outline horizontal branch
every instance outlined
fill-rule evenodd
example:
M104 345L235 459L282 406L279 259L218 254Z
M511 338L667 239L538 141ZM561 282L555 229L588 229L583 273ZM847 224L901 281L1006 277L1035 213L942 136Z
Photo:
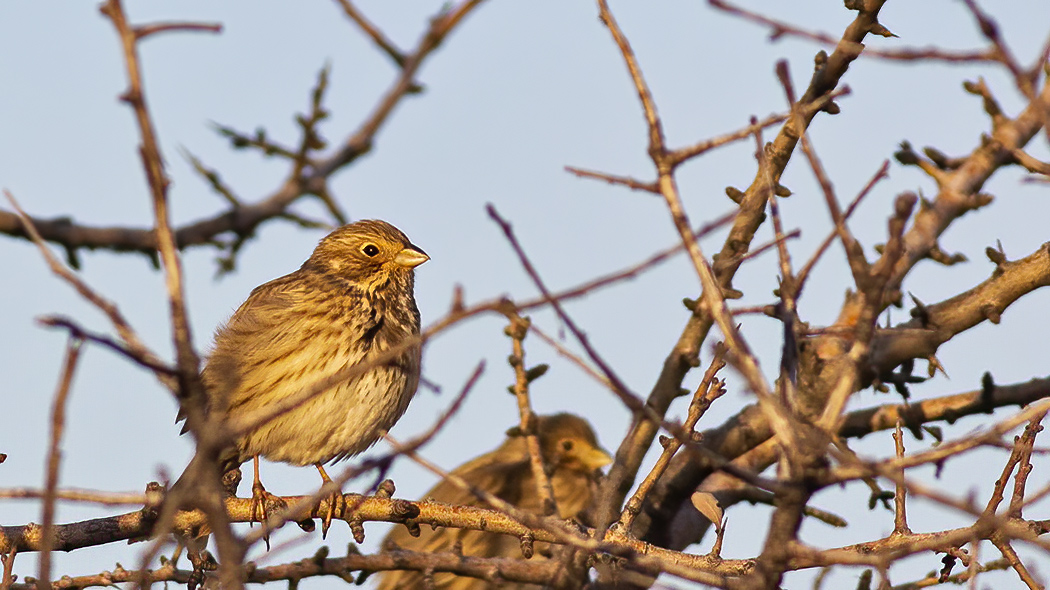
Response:
M909 359L928 358L935 354L939 346L956 335L987 320L998 323L1004 310L1022 296L1038 288L1050 285L1050 243L1045 243L1031 255L1016 261L997 260L996 268L991 277L969 290L939 303L931 305L918 305L912 312L913 319L891 328L877 331L872 346L871 365L877 373L891 370Z
M122 505L129 506L142 505L148 500L146 494L136 493L105 492L96 490L74 489L60 489L55 492L56 500L71 502L77 502L117 506ZM38 500L44 497L44 490L27 488L0 488L0 498L13 499L27 499Z
M1009 537L1021 539L1031 539L1050 532L1050 521L1001 521L997 519L980 520L971 526L930 533L918 533L903 535L891 535L880 540L852 545L835 549L819 550L798 545L792 547L791 569L825 567L838 564L866 565L878 565L888 563L905 556L928 551L941 552L977 540L985 540L1005 531Z
M411 502L407 500L344 494L348 514L342 520L355 524L368 521L451 527L530 538L538 542L558 542L554 535L542 528L528 528L502 512L475 507L456 506L430 501ZM682 553L650 545L621 534L595 546L595 551L631 558L641 568L652 573L667 572L684 578L710 583L713 576L734 576L749 572L754 564L749 560L725 560L711 556ZM67 551L121 541L147 538L152 532L153 520L147 511L141 511L55 526L54 550ZM20 553L39 551L41 547L41 526L31 523L26 525L0 527L0 553L8 553L13 549ZM181 535L196 536L208 526L203 511L178 511L171 529ZM251 499L227 498L225 504L230 522L251 522ZM310 519L328 513L328 499L320 502L309 514ZM305 500L301 495L282 498L289 506ZM585 535L591 533L586 529L580 529Z
M1050 376L1010 385L994 385L989 388L902 404L888 404L847 413L839 432L842 437L859 438L871 433L894 428L898 420L905 426L915 430L919 425L942 420L953 422L962 417L991 412L995 409L1014 405L1023 406L1050 396Z
M243 582L261 584L282 580L295 581L308 577L334 576L352 584L364 579L367 574L377 571L403 569L452 573L484 579L494 582L510 579L521 582L542 583L550 579L561 566L555 561L527 561L509 558L486 558L457 555L453 553L422 553L399 551L370 555L351 553L343 557L329 558L325 547L313 556L294 562L267 567L245 568ZM168 562L157 569L141 571L127 570L119 565L113 570L90 575L72 577L66 576L51 583L52 590L75 590L91 587L110 586L126 582L141 582L144 576L150 582L173 582L184 584L194 578L194 572L176 568L173 562ZM25 583L11 585L10 590L39 590L35 580L28 578ZM366 575L354 576L352 572L362 572Z
M303 187L293 184L288 184L258 203L245 205L175 229L175 240L180 249L195 246L216 244L218 236L229 233L242 237L249 237L262 222L281 215L291 203L303 195ZM86 249L90 250L103 249L119 252L136 252L152 255L156 253L158 247L154 228L120 227L116 226L102 227L79 224L67 216L48 219L30 216L32 222L44 240L58 244L69 250ZM0 233L28 239L28 235L14 213L0 209Z

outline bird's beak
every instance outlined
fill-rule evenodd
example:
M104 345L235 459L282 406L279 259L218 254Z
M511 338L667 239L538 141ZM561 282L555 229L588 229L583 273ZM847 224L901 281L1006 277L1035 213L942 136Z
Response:
M413 245L410 245L396 254L394 261L397 265L408 268L413 268L429 260L429 256L419 248Z
M580 459L587 468L592 470L599 469L613 462L613 458L603 449L595 447L591 447L587 451Z

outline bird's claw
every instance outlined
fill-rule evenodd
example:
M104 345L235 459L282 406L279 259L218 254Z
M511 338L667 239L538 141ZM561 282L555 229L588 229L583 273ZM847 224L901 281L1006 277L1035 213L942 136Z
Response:
M341 491L337 489L330 494L327 499L328 508L322 518L322 539L325 539L332 521L337 515L341 518L345 514L346 508L346 501Z
M284 510L288 508L287 503L281 498L267 491L259 481L255 481L252 486L252 495L250 507L250 523L259 522L264 528L268 526L267 522L270 515ZM269 531L267 530L263 537L268 551L270 547L269 542Z

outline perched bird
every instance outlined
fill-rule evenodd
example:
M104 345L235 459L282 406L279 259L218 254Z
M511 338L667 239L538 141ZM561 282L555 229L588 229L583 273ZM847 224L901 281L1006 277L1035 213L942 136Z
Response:
M214 347L201 374L210 412L219 412L228 421L243 418L288 398L349 367L363 364L419 335L421 319L413 296L414 268L430 258L393 225L374 219L347 224L323 238L307 261L298 270L257 287L215 335ZM240 437L220 458L224 471L236 468L249 459L254 459L253 505L265 507L270 496L259 480L258 457L299 466L315 465L325 483L331 482L322 465L363 452L401 417L417 389L420 373L420 345L416 342L391 359L330 388ZM326 534L336 505L335 493L321 531Z
M612 461L610 455L599 446L592 428L583 418L567 413L538 417L537 432L541 450L561 518L572 518L589 506L600 469ZM502 446L451 471L473 485L529 512L543 513L543 504L534 479L525 439L518 428L512 428ZM420 537L412 537L404 526L397 526L386 537L382 545L389 550L395 547L421 552L448 552L458 543L463 556L522 558L520 539L510 536L463 529L421 527ZM425 497L447 504L488 507L476 496L445 479L430 490ZM391 570L379 573L379 590L425 588L424 575L421 571ZM485 580L446 573L433 573L433 587L446 590L478 590L496 588ZM536 585L505 583L500 589L539 589Z

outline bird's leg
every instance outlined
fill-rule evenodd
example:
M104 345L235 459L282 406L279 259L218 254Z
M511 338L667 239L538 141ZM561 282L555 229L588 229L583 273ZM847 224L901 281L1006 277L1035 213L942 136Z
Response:
M345 500L340 490L336 488L331 493L328 498L328 511L322 518L322 538L325 538L336 512L340 515L344 514L346 506ZM323 481L322 487L333 483L331 479L326 472L321 463L314 463Z
M259 458L256 454L253 458L253 471L254 475L252 489L252 497L250 507L250 524L259 521L265 522L266 518L265 497L267 493L261 482L259 471ZM257 518L257 512L261 512L261 519Z
M250 507L250 523L260 522L265 528L271 511L288 508L286 502L281 498L272 494L265 489L261 482L259 474L259 455L254 455L253 460L254 475L252 487L252 497ZM269 536L268 532L263 536L268 551L269 549Z

